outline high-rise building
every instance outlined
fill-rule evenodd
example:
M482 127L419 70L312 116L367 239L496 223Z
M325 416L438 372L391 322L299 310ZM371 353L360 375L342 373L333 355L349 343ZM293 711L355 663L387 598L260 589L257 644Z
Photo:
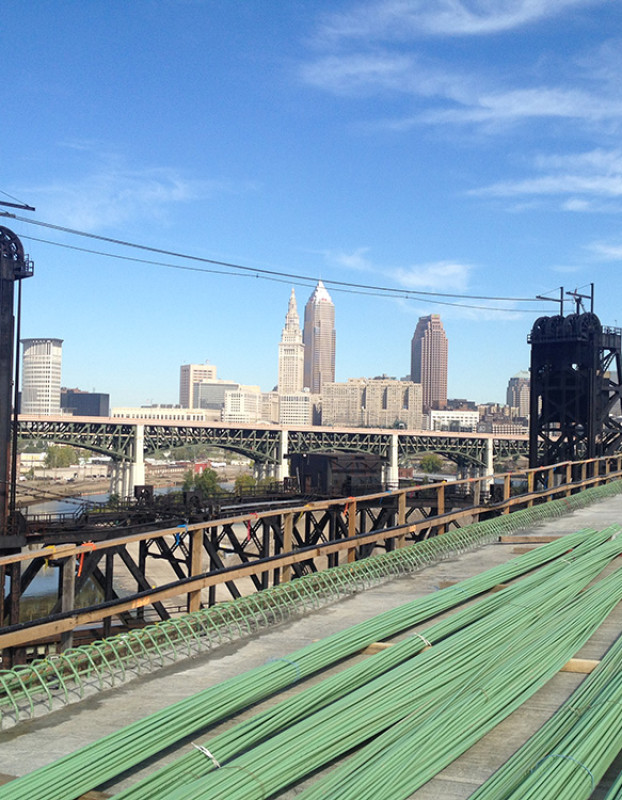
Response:
M521 371L509 379L506 398L507 405L514 409L513 416L524 417L528 417L530 408L530 373L527 371Z
M422 387L423 409L425 414L431 409L445 409L447 401L448 341L439 314L433 314L425 317L420 317L413 336L411 346L411 380L416 383L420 383Z
M108 417L110 412L110 403L109 394L89 392L80 390L79 388L72 389L61 387L60 404L64 413L76 416L86 416L91 417L95 416Z
M292 288L284 326L279 347L278 378L278 392L288 394L301 392L303 388L304 376L304 360L305 350L296 302L295 292Z
M305 312L303 336L304 348L304 387L309 389L312 394L320 394L324 383L335 381L335 353L336 345L335 322L335 307L324 285L320 279L305 307Z
M20 340L23 346L22 373L21 414L27 414L48 415L59 414L61 405L60 391L61 387L62 347L63 340L54 338L32 338Z
M421 386L409 381L402 381L383 377L368 379L348 379L347 383L326 383L323 388L322 397L322 425L338 426L422 429L422 409Z
M192 364L182 365L180 369L180 382L179 403L182 408L195 408L194 398L196 393L195 386L203 381L215 380L217 370L216 366L207 363L203 364Z

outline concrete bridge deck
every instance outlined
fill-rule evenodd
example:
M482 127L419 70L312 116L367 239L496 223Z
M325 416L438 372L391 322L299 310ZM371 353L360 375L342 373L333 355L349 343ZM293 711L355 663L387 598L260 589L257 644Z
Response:
M437 589L448 582L458 581L511 559L528 544L489 544L457 558L425 568L409 577L398 579L307 615L301 619L281 624L252 638L224 646L214 651L84 701L0 734L0 773L18 776L48 763L133 721L252 667L282 656L315 640ZM540 726L584 679L583 675L560 672L522 707L434 779L412 795L413 800L465 799ZM519 535L562 535L587 527L598 529L622 521L622 494L557 519L523 531ZM622 603L576 656L599 659L622 630ZM108 797L192 747L187 740L175 752L169 751L143 769L134 771L98 789ZM210 731L215 733L275 701L270 700ZM279 795L282 800L290 800L301 790L298 786ZM607 778L593 793L594 800L603 797ZM303 683L307 686L330 673L325 672ZM208 733L193 736L194 741L206 741ZM620 760L611 771L616 773L622 766ZM366 656L358 655L351 662Z

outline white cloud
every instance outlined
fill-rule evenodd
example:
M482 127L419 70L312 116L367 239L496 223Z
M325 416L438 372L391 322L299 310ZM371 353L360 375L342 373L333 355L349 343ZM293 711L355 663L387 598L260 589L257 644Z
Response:
M450 261L440 261L418 265L414 265L407 268L392 269L391 274L398 283L406 289L436 291L447 293L456 292L464 292L468 285L468 281L472 268L468 265Z
M600 259L606 261L622 261L622 245L614 245L601 242L596 242L591 245L589 249Z
M401 115L383 122L380 127L403 131L416 125L471 125L492 133L527 120L576 120L592 126L617 128L622 122L622 95L619 84L620 42L606 41L582 54L572 47L564 50L519 47L502 69L489 70L476 56L473 67L449 50L433 49L424 41L429 35L446 36L498 33L563 14L568 16L578 8L604 4L603 0L381 0L356 6L351 12L327 15L319 42L321 54L301 68L301 78L308 84L338 95L400 97L413 102Z
M374 267L372 263L366 256L369 251L368 247L360 247L351 252L344 252L326 251L324 254L329 261L339 266L358 271L373 271Z
M365 38L380 39L399 39L430 36L469 36L490 34L513 30L556 16L570 9L598 4L602 4L602 0L381 0L366 3L350 12L334 14L326 18L321 31L322 37L328 41Z
M592 198L615 199L622 197L622 152L618 150L607 151L602 149L596 149L585 153L544 156L540 155L535 161L535 168L545 174L519 180L500 182L472 191L472 195L503 197L530 196L557 196L572 195L562 202L565 210L578 211L599 210L603 209L593 204ZM618 209L609 207L610 212Z
M165 168L128 169L116 164L107 164L96 168L72 180L66 180L29 187L28 192L41 216L49 216L58 224L90 231L112 228L137 220L161 220L171 206L185 203L206 197L219 191L230 191L230 187L217 182L186 179L174 169Z

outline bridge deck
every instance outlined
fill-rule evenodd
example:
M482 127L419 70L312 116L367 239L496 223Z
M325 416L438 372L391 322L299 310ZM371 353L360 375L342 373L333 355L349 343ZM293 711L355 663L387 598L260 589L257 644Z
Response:
M140 680L0 734L0 773L19 775L54 760L131 722L229 677L288 653L314 640L363 620L383 610L395 607L417 596L432 592L445 582L457 581L511 559L524 545L494 544L426 569L410 577L393 581L306 616L301 620L285 623L245 641L240 641ZM467 797L530 735L534 732L581 682L585 676L568 673L559 674L527 703L465 754L412 796L416 800L456 800ZM586 527L601 529L622 519L622 496L618 496L523 532L529 534L564 534ZM577 656L599 659L622 629L622 610L620 606ZM134 771L100 790L110 795L155 769L152 762L146 769ZM176 752L167 752L157 763L167 763L192 746L187 742ZM284 800L290 800L300 791L293 789L279 795ZM594 799L604 797L603 789L596 789ZM194 741L205 741L207 734L194 736ZM215 731L231 725L230 720ZM246 715L237 715L236 722Z

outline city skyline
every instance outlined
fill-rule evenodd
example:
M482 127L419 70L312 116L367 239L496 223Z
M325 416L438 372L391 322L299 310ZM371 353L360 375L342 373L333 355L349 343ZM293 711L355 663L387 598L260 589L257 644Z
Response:
M621 192L619 49L615 34L622 19L622 6L601 0L515 1L511 14L506 4L372 0L319 0L314 4L248 2L239 4L144 0L105 8L93 3L7 0L3 7L3 31L8 41L28 40L29 58L5 64L5 78L28 125L6 125L2 133L4 168L0 191L38 209L1 220L21 238L35 265L34 279L23 286L22 337L57 336L67 343L63 367L67 384L110 393L117 403L176 402L178 392L169 375L208 356L225 374L268 391L278 382L274 347L281 332L285 285L303 300L321 278L338 307L339 349L335 377L405 373L404 352L394 344L408 340L419 317L440 311L451 344L448 395L502 402L508 377L529 363L527 336L537 316L556 312L560 285L570 290L596 284L595 311L605 325L619 325ZM93 240L68 232L68 228L105 238ZM114 26L114 47L106 34Z

